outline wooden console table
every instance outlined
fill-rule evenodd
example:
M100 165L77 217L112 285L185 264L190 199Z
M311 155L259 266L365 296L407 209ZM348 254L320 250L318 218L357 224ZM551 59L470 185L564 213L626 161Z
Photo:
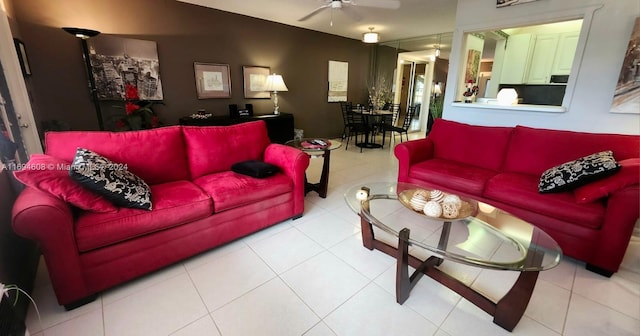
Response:
M209 118L202 119L189 117L184 117L179 119L180 125L197 126L226 126L260 120L264 120L266 123L268 135L271 141L270 142L283 144L288 141L294 138L294 119L292 114L288 113L281 113L278 115L259 115L251 116L231 117L227 115L223 116L213 116Z

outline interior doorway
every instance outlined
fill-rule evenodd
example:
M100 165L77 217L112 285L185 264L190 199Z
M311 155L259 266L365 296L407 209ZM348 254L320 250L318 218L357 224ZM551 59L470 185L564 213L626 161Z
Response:
M398 126L402 126L408 106L416 106L416 111L410 123L409 132L426 132L430 100L432 85L427 85L432 82L435 56L429 51L420 51L418 52L407 52L398 54L398 76L396 79L396 86L401 89L396 91L396 96L393 102L401 104L401 110L398 119Z
M422 61L412 61L403 65L403 78L401 90L401 105L407 107L412 106L416 107L415 113L412 119L409 130L411 132L420 131L420 118L425 87L425 80L427 63ZM407 108L403 108L399 116L398 120L404 120ZM408 81L403 79L408 77Z

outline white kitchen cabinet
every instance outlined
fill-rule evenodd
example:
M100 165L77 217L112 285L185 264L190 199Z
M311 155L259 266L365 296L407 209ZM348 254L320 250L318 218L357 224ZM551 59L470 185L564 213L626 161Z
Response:
M525 81L529 63L531 56L531 52L535 40L532 34L519 34L510 36L507 41L502 71L500 78L500 83L505 84L523 84Z
M559 40L559 34L544 34L536 36L535 44L532 55L527 78L525 83L532 84L544 84L549 83L550 77L552 73L552 68L554 64L554 60Z
M552 75L568 75L570 74L579 38L580 32L568 32L559 34L558 45L551 72Z

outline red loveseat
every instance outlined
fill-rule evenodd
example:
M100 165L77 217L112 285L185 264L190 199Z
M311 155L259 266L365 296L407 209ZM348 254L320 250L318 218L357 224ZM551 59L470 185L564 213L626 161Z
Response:
M40 245L59 304L71 309L94 299L98 292L290 218L302 217L304 206L304 175L309 163L309 156L291 147L270 143L264 121L258 121L225 127L200 127L176 126L133 132L47 132L45 139L46 154L71 163L77 147L87 148L115 162L127 164L128 170L142 178L152 190L153 211L118 207L116 212L100 212L83 211L48 193L28 187L20 194L13 207L13 229L19 235L37 241ZM281 172L269 177L260 179L234 173L230 169L233 163L247 160L263 160L279 167Z
M640 137L628 135L599 134L531 128L522 126L510 127L490 127L469 125L441 119L437 119L427 138L398 144L394 152L399 162L398 181L418 184L474 198L505 210L541 228L556 240L567 255L586 262L587 269L608 276L617 271L626 251L635 223L640 215L640 189L637 168L631 175L632 182L612 191L606 196L590 202L578 202L576 195L579 190L544 194L538 193L538 183L543 172L552 167L601 151L612 150L616 160L636 161L640 154Z

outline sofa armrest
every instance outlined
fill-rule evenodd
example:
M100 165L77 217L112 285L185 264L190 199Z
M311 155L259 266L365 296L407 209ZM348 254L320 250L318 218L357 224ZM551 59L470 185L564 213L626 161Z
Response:
M640 185L636 184L611 193L607 199L606 204L605 220L600 230L600 235L599 246L590 263L612 272L616 272L623 259L635 226L636 221L640 218Z
M18 235L36 241L39 245L48 267L48 271L58 299L59 304L67 304L82 298L89 293L86 289L74 231L74 217L69 204L49 194L27 187L18 196L13 206L12 215L12 228Z
M264 161L278 166L294 183L294 215L300 215L304 212L305 180L305 173L310 161L309 156L300 150L289 146L278 144L269 144L265 150L264 155Z
M407 182L409 170L413 164L433 158L433 142L428 138L423 138L425 139L414 140L401 143L395 146L394 153L399 162L398 175L398 182Z

